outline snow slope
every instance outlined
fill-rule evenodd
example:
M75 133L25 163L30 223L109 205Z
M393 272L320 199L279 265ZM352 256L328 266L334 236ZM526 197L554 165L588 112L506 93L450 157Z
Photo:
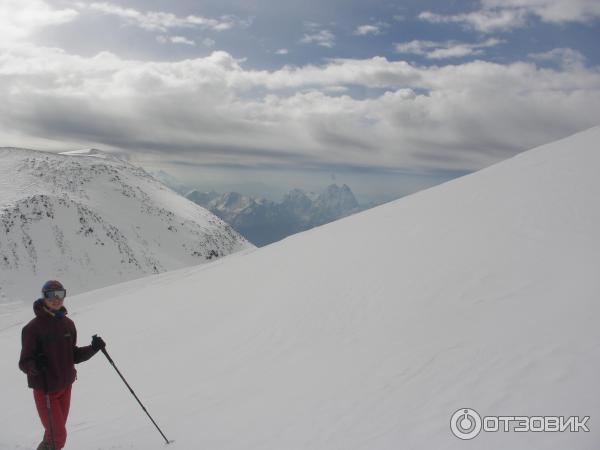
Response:
M600 312L600 180L598 176L600 127L576 135L538 148L473 174L287 239L247 254L236 254L207 265L183 269L117 285L66 299L82 339L99 332L108 343L111 355L170 439L172 449L250 450L545 449L597 449L600 442L600 328L597 323ZM162 440L101 354L78 368L67 449L164 449ZM32 312L18 311L0 317L0 340L3 406L0 410L0 450L30 449L39 440L39 427L24 376L17 371L20 329ZM484 415L590 415L589 433L482 433L471 441L462 441L450 434L450 416L466 406Z
M0 303L30 300L44 280L55 278L63 280L68 284L70 293L78 293L151 274L198 264L252 246L229 226L210 213L167 188L144 171L112 155L93 149L56 154L22 149L0 148Z

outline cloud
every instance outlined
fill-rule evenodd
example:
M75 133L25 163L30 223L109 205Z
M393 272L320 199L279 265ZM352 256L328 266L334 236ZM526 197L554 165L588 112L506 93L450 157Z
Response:
M289 54L289 50L285 48L282 48L275 51L275 54L280 55L285 55Z
M206 47L210 48L215 46L216 42L216 41L210 38L205 38L202 40L202 44Z
M196 45L195 41L191 40L188 39L182 36L166 36L160 35L156 38L159 43L163 43L183 44L187 45L194 46Z
M566 68L572 67L579 68L583 67L586 59L584 55L579 51L568 48L556 48L546 52L530 54L529 57L537 61L554 63Z
M139 27L146 30L165 32L173 28L191 28L208 29L216 31L221 31L230 29L235 26L235 21L230 17L225 17L218 19L211 18L195 15L190 15L181 17L171 13L154 11L142 12L132 8L125 8L111 3L99 2L95 2L88 5L84 3L77 4L82 8L101 13L118 17L130 25Z
M484 8L489 9L500 8L524 10L536 16L541 20L548 23L555 23L559 24L571 22L580 23L591 22L600 19L600 3L596 0L481 0Z
M0 30L2 30L2 36L0 39L6 44L12 41L26 38L30 36L40 29L46 27L64 24L72 21L78 16L78 12L72 8L62 9L54 9L46 2L42 0L2 0L0 3Z
M427 11L418 14L419 19L432 23L457 23L484 33L489 33L499 31L505 31L526 26L529 18L535 17L544 22L557 24L570 23L583 23L590 22L600 19L600 2L595 0L481 0L481 8L476 11L451 15L442 15Z
M415 40L408 42L395 44L395 49L397 53L414 54L424 56L429 59L439 59L458 58L468 56L483 54L483 49L499 45L505 41L495 39L489 39L483 42L471 44L467 43L461 43L456 41L436 42L431 41Z
M249 69L229 54L219 50L206 57L174 61L155 62L126 59L104 51L92 57L71 55L60 49L22 45L0 50L0 116L2 145L28 146L28 142L54 141L56 145L113 147L158 158L213 164L235 164L248 166L310 168L337 165L422 171L447 170L474 170L520 151L596 124L600 111L600 69L581 66L542 68L531 62L504 64L476 61L456 65L425 67L379 57L364 59L333 59L322 65L286 66L274 71ZM373 94L352 96L356 87Z
M525 25L527 16L526 11L515 9L495 9L493 10L484 10L468 13L453 15L442 15L429 12L424 12L418 15L421 20L433 23L458 23L481 32L488 33L499 31L506 31L515 28L521 27Z
M196 46L195 41L191 40L188 39L182 36L174 36L172 37L171 38L171 42L177 44L183 44L187 45Z
M372 35L376 35L381 34L381 30L379 26L373 25L360 25L362 26L358 26L354 32L355 35L359 35L362 36L372 34Z
M331 48L335 46L335 36L328 30L321 30L317 32L312 34L305 34L299 43L309 44L314 43L320 46Z
M319 24L311 22L305 22L304 26L307 31L299 42L305 44L316 44L324 47L331 48L335 46L335 35L330 31L326 29L321 29Z

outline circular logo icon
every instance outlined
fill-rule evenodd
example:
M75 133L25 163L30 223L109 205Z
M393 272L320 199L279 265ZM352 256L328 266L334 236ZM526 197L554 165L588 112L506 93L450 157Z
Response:
M480 415L475 410L468 408L463 408L456 411L452 416L450 424L451 430L454 435L460 439L465 440L469 440L474 438L480 433L482 426L482 421Z

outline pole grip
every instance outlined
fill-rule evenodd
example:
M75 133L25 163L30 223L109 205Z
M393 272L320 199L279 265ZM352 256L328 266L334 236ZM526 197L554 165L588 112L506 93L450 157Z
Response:
M105 348L102 348L101 351L106 357L113 366L114 364L114 363L112 359L107 352ZM96 338L99 336L96 334L92 336L94 337L92 338Z

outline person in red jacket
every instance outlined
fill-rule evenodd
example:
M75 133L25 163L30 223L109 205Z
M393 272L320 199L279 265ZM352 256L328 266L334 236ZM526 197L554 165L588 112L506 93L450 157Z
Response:
M66 317L67 311L64 305L66 290L60 282L52 280L45 283L42 289L43 298L36 300L33 306L35 317L22 329L22 348L18 367L27 374L28 386L33 389L34 399L38 413L45 430L44 437L37 450L59 450L63 448L67 439L66 423L70 405L71 387L76 378L75 364L88 360L106 345L100 337L93 337L91 346L77 347L77 332L73 321Z

